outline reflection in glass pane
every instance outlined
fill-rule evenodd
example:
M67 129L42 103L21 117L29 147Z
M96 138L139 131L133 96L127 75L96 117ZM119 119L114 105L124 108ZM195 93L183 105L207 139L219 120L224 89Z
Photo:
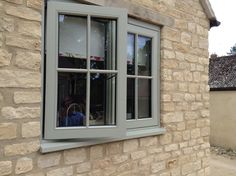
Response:
M151 68L152 46L152 39L148 37L142 36L138 36L138 73L139 75L148 76L151 74Z
M135 73L135 35L130 33L128 33L127 44L127 74L130 75L134 75Z
M90 50L91 58L91 65L90 63L91 69L94 69L115 70L116 60L116 49L115 51L116 45L116 22L117 21L113 20L98 18L91 18L91 52Z
M67 15L59 15L59 58L58 67L61 68L86 68L86 60L87 56L86 52L87 38L87 19L86 17L82 17Z
M106 74L94 73L96 74L91 74L90 85L90 125L92 126L107 125L115 125L116 123L115 113L116 109L115 110L116 94L116 74Z
M139 119L144 118L150 118L151 116L151 80L147 79L138 79L138 117Z
M58 95L57 100L58 98L57 111L57 127L62 127L81 126L85 126L86 118L85 119L86 105L86 74L82 73L64 73L60 72L59 74L58 72Z
M135 119L135 79L129 78L127 80L127 120L134 119Z

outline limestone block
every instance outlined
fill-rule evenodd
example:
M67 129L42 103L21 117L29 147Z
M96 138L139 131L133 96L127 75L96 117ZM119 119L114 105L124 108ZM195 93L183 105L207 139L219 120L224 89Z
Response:
M30 8L27 8L23 6L17 6L19 7L11 6L6 6L5 10L6 14L14 16L25 19L29 20L40 21L41 21L41 14L37 11L34 10Z
M4 98L1 92L0 93L0 102L4 100Z
M27 6L30 7L41 10L43 2L42 0L27 0Z
M30 122L22 124L22 137L27 138L34 137L38 137L40 135L41 131L40 126L40 122Z
M0 70L0 87L9 87L26 88L39 88L41 83L41 77L40 73L34 72L22 71L4 70Z
M195 101L195 94L186 93L184 96L185 101Z
M113 163L115 164L119 164L124 162L128 160L129 158L129 156L127 155L116 155L111 158Z
M13 32L14 30L14 20L12 18L0 17L0 25L1 23L0 27L0 31L2 31Z
M161 147L152 146L154 147L149 147L147 151L148 151L149 154L154 154L159 153L163 151L163 148Z
M204 119L205 118L209 117L210 113L209 110L205 109L207 110L201 110L201 115Z
M201 129L201 136L209 136L210 134L210 127L205 127Z
M170 144L165 146L165 151L168 152L178 150L178 144Z
M17 131L16 133L17 128L17 124L13 123L0 123L0 140L8 140L13 139L17 137Z
M10 175L12 172L12 162L10 161L0 161L0 175L3 176Z
M167 133L163 135L161 135L159 140L161 145L170 144L172 141L172 135L173 134Z
M197 32L196 31L196 23L190 22L188 22L188 30L193 33Z
M81 163L87 160L88 159L87 154L87 150L84 148L81 148L77 149L73 149L64 151L64 160L65 164L72 164Z
M171 100L171 95L167 94L161 94L161 101L166 102L170 102Z
M153 163L151 166L151 172L153 173L157 173L165 169L166 169L166 165L164 161L163 162Z
M28 174L25 176L45 176L45 174L41 172L39 172L35 173Z
M122 153L122 143L120 142L111 142L113 143L109 143L106 148L106 154L109 155L113 155Z
M35 50L40 51L41 49L41 40L39 39L31 39L20 36L8 35L6 35L6 45L13 47L17 47L30 50Z
M124 141L123 148L123 152L131 152L137 150L139 146L138 140L136 139L131 139L133 140L128 140Z
M157 142L157 137L153 136L149 137L141 138L139 139L140 143L140 147L146 147L153 146L157 145L158 141Z
M165 59L175 59L176 55L175 57L175 52L173 51L168 50L164 50L162 53L162 58Z
M2 111L2 117L8 119L15 119L32 118L39 118L40 114L40 108L38 107L20 107L16 108L12 107L3 107L1 113Z
M183 140L187 141L188 140L190 139L191 135L190 136L190 131L188 130L184 131L183 132Z
M40 147L39 141L31 141L33 142L29 142L14 144L6 145L4 148L4 152L6 156L10 156L21 155L29 154L35 152L39 150L39 145Z
M189 163L182 166L182 174L185 175L192 173L193 169L193 163Z
M102 158L104 159L100 159L95 162L93 162L93 167L92 165L93 169L103 169L110 166L111 164L111 158Z
M104 154L104 149L103 145L94 145L96 146L92 146L90 149L90 158L91 160L96 159L103 158Z
M20 174L28 172L32 170L33 168L33 163L31 158L23 157L25 158L22 158L18 159L16 164L15 171L16 174Z
M59 165L61 157L61 154L59 153L51 153L53 154L42 155L38 158L38 162L37 163L39 168L46 168Z
M18 32L21 34L28 36L36 37L37 38L41 37L41 26L39 22L27 21L19 21L17 25L18 29Z
M139 165L142 165L140 166L145 165L150 165L152 162L153 164L154 156L150 155L151 156L148 156L140 160Z
M17 4L23 4L23 0L5 0L5 1Z
M161 72L161 80L166 81L171 81L172 79L172 70L170 69L162 69Z
M3 34L4 33L0 33L0 47L2 47L4 41Z
M183 44L190 45L192 40L192 38L190 34L186 32L182 32L181 35L181 41Z
M196 139L196 138L200 137L200 129L199 128L191 130L191 137L192 139Z
M173 72L173 79L177 81L183 81L184 79L183 72Z
M73 174L73 167L71 166L67 167L63 167L49 171L47 172L46 176L72 176Z
M77 165L76 169L77 173L82 173L89 172L90 171L92 166L91 167L91 163L87 162L86 163L82 163L78 165Z
M146 157L147 154L145 150L141 150L141 151L132 152L131 155L131 159L135 160L138 159Z
M162 30L161 37L162 38L167 39L171 41L174 41L179 42L180 40L180 32L178 30L164 26Z
M14 92L14 101L16 104L27 103L40 103L41 101L41 93L39 92Z
M184 99L184 94L182 93L174 93L173 96L173 101L176 102L182 102Z
M208 47L208 39L206 38L200 37L199 40L199 48L203 49L207 49Z
M6 66L10 65L11 60L12 58L12 54L7 51L8 50L0 49L0 68L2 66Z
M184 118L182 117L184 117L183 112L171 112L169 113L164 113L163 116L163 122L166 123L178 122L182 122Z

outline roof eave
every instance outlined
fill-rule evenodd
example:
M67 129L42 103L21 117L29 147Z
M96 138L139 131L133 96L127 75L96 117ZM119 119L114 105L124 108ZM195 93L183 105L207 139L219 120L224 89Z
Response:
M210 27L216 27L220 25L220 23L217 19L210 3L209 0L200 0L200 2L210 22Z

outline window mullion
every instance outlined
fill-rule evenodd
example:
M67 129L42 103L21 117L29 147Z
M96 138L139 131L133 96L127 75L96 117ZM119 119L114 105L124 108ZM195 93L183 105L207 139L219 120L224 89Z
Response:
M138 79L136 76L135 81L135 98L134 96L135 100L135 118L137 121L138 117ZM135 34L135 75L138 75L138 34Z
M90 43L91 39L90 41L91 35L91 17L89 14L87 17L87 39L86 37L87 41L87 67L88 73L87 71L87 76L86 93L86 127L89 127L89 123L90 109L90 54L91 56L90 51Z

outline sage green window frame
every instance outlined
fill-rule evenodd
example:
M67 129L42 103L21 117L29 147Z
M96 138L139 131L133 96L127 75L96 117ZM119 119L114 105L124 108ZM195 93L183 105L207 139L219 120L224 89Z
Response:
M156 128L160 127L160 28L157 26L138 21L133 19L129 19L128 29L128 33L134 34L135 36L135 69L136 75L128 75L127 73L126 79L131 78L136 79L135 84L135 119L127 120L126 121L126 127L129 129L141 128L145 129L145 127L156 127ZM139 35L142 36L149 37L152 39L152 43L151 68L151 75L149 76L141 76L137 75L137 60L138 44L138 40L137 40ZM151 117L147 118L138 119L137 90L137 79L146 79L151 80Z
M125 97L126 93L122 83L125 80L126 72L123 67L126 63L126 44L127 22L127 11L123 9L101 7L71 3L65 3L52 1L47 3L47 12L46 35L46 72L45 91L44 126L44 139L66 139L79 138L83 139L94 138L114 137L118 138L126 135L126 131L125 118L126 114L125 110L126 108ZM87 25L88 30L87 35L87 61L89 64L90 56L90 22L91 16L94 17L113 19L117 19L117 35L116 39L117 63L117 69L115 72L117 73L116 112L116 125L102 126L92 126L78 127L68 127L58 128L56 127L57 109L57 72L62 70L58 68L58 14L81 16L87 16L88 20ZM85 69L63 69L63 71L70 72L77 72L81 73L85 72L91 73L96 72L106 73L110 71L106 70L90 70L90 66ZM87 76L87 86L90 79ZM86 98L90 98L88 94ZM88 122L88 114L86 119ZM87 88L88 91L89 86Z

